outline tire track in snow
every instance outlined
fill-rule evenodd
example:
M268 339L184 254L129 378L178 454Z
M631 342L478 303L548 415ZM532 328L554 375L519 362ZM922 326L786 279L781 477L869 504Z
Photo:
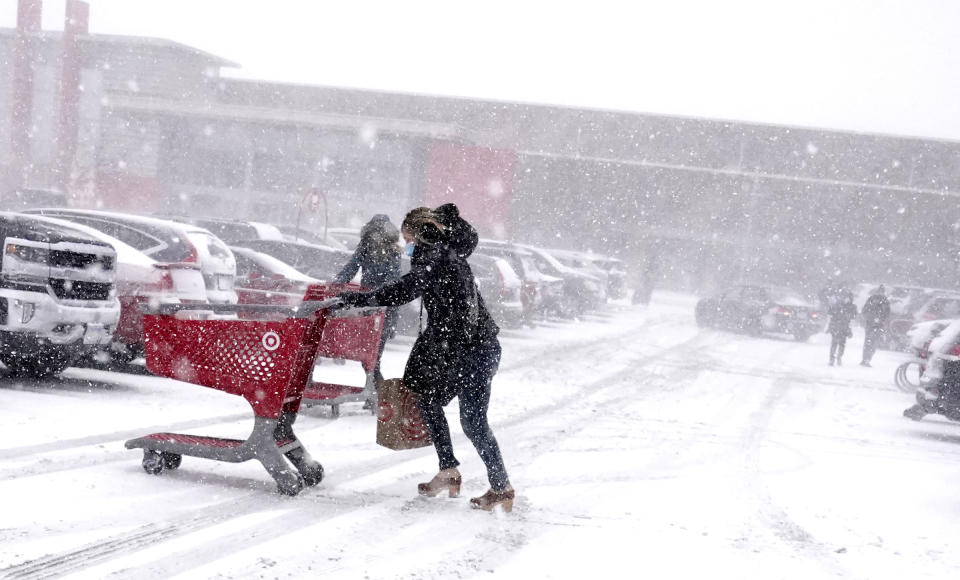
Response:
M331 514L309 509L282 514L249 530L240 530L218 539L216 543L197 546L186 552L177 552L175 557L161 557L132 569L120 571L111 578L140 579L152 575L158 579L186 572L263 542L271 541L282 535L295 533L343 514L351 510L339 510ZM528 437L532 428L537 428L531 422L554 415L559 410L568 410L575 406L570 403L609 389L615 389L614 406L635 397L622 383L627 380L636 386L636 365L642 365L668 352L685 349L704 338L698 335L678 345L674 345L655 354L643 353L627 368L599 378L581 387L576 394L544 407L539 407L520 416L497 422L493 427L497 434L521 431ZM380 510L409 513L408 525L422 524L423 498L364 492L364 496L379 497L374 507ZM441 567L448 568L453 561L464 559L474 565L478 562L487 562L497 554L508 558L513 550L503 551L504 545L498 543L474 553L471 549L465 557L461 549L442 557ZM555 420L551 418L548 427L534 438L542 443L547 439L554 443L565 438L570 438L589 427L589 421L578 421L576 427L554 428ZM339 534L337 545L324 545L325 554L348 551L351 544L357 542L375 542L369 527L363 527L353 536ZM363 467L351 469L351 477L363 477L412 460L409 455L386 463L383 459L370 461ZM560 525L576 525L575 517L559 523L520 515L524 510L518 505L513 513L537 526ZM524 451L521 458L508 457L510 468L527 465L541 455L537 450ZM343 499L312 495L305 498L312 503L342 505ZM471 446L463 435L454 437L455 445L462 450ZM326 573L319 564L313 563L309 572L314 575ZM394 527L381 533L389 535L397 534L400 530ZM524 536L514 531L514 547ZM691 380L698 374L680 370ZM434 453L431 447L417 453L421 455ZM654 377L649 383L669 380L664 377ZM364 502L355 506L356 511L370 505ZM486 517L492 514L474 513L477 517ZM440 509L450 509L448 504Z
M740 445L744 451L742 458L743 465L740 471L744 481L743 489L753 498L756 511L754 517L777 538L789 547L803 556L805 562L812 562L821 567L828 577L848 577L847 571L835 557L835 549L817 540L815 536L792 519L786 510L777 505L763 481L763 472L758 455L765 442L765 436L768 432L774 409L784 398L794 381L789 377L780 377L773 381L766 396L760 405L750 416L748 427L743 434Z
M671 373L644 373L641 368L679 351L684 351L711 338L702 334L656 354L637 357L624 369L598 378L581 386L575 399L585 405L575 405L571 399L560 401L547 413L523 416L521 421L501 421L494 426L497 434L522 432L521 441L535 444L528 446L514 446L505 451L511 473L524 472L547 451L566 440L574 438L592 425L593 414L610 409L620 409L623 405L652 394L675 390L696 381L701 373L698 369L674 367ZM471 512L486 525L478 530L467 547L456 543L443 551L441 539L454 530L436 530L416 531L437 539L435 563L404 571L404 576L416 578L446 578L465 570L481 573L488 572L510 559L534 538L554 527L598 527L591 516L558 513L554 510L536 510L526 502L521 490L515 502L513 513L502 518L481 512ZM446 501L415 497L405 502L402 511L409 515L399 528L393 527L370 539L368 530L358 530L355 536L338 537L338 543L330 547L335 551L346 552L352 543L359 541L385 542L409 528L426 525L423 516L429 513L432 521L451 509ZM674 449L665 449L656 455L661 460L673 461ZM320 569L313 563L310 573L329 573L334 570ZM454 440L458 448L469 444L463 436ZM462 522L454 522L451 526L462 527ZM511 437L499 437L501 441L509 441Z
M60 441L56 441L16 448L0 449L0 460L27 458L37 459L40 454L61 452L91 446L117 442L155 432L174 431L247 420L252 416L248 412L180 422L172 424L119 431ZM658 327L675 324L677 316L662 316L650 321L644 321L644 325L621 333L606 335L583 342L573 342L558 347L533 349L528 352L521 351L521 358L510 362L501 367L500 373L530 366L544 357L564 358L568 355L599 345L621 341L637 333L637 328L647 332ZM106 456L100 454L88 460L75 456L41 462L36 461L26 468L20 467L0 471L0 481L10 480L84 468L123 461L131 457L130 450L124 449ZM304 431L302 422L297 431Z
M243 413L183 421L177 423L151 427L147 426L78 438L55 441L13 448L0 449L0 460L5 460L38 455L42 453L64 451L76 448L113 442L143 435L153 429L159 430L186 429L234 421L249 418L250 413Z
M142 526L130 533L117 535L74 550L29 561L0 571L10 574L17 574L16 578L43 578L69 571L86 568L127 554L132 550L144 548L237 518L264 510L265 502L275 508L276 504L264 501L263 493L255 492L225 505L218 505L200 509L198 514L183 520ZM218 540L216 548L206 545L194 550L194 557L204 561L225 550L244 549L252 545L250 540L268 541L278 535L314 525L318 522L345 513L336 510L328 515L311 514L302 517L303 510L294 510L257 526L255 531L247 530L242 533L242 541L227 544ZM610 334L588 342L572 344L564 348L540 351L512 364L512 369L535 365L546 356L565 361L572 350L589 357L590 349L609 350ZM583 397L584 392L577 392L550 404L528 410L521 415L496 423L497 431L515 428L524 428L529 420L547 415L570 405ZM355 466L350 471L350 478L361 477L390 469L433 451L427 447L415 457L411 454L370 460ZM659 348L654 352L641 354L637 364L652 361L665 353L687 348L699 340L706 340L701 333L681 343ZM154 573L157 568L172 565L173 560L164 558L130 576L142 578ZM650 332L651 326L645 325L615 336L620 340L630 336L641 338ZM587 389L591 391L607 386L608 379L600 379ZM260 530L275 530L273 534L261 533ZM629 374L633 372L619 371L614 375ZM462 446L466 439L461 436L458 443ZM311 492L307 490L301 498L310 496ZM543 371L555 372L553 367ZM183 561L178 554L177 562ZM362 509L362 505L351 509Z

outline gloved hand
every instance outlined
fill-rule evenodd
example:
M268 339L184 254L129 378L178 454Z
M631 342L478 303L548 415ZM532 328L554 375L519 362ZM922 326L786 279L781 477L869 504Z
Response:
M365 293L353 291L346 291L338 294L337 297L342 301L344 306L361 306L365 305Z

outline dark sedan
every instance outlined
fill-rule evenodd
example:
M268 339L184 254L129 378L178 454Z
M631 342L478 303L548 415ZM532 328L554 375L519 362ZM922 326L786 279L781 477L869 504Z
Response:
M741 331L756 335L767 333L791 334L797 341L804 341L824 328L825 316L812 302L799 293L789 289L765 286L742 285L732 287L716 296L702 299L697 303L695 313L697 324L702 327L711 327Z

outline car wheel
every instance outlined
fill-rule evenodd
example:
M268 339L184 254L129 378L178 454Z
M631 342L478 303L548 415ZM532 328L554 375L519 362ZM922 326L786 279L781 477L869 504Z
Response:
M745 319L741 324L741 329L747 334L751 336L760 336L763 330L761 322L759 319Z
M44 379L60 374L73 362L73 357L57 351L40 351L42 352L29 354L21 353L9 353L3 356L2 361L7 367L10 375L17 377L24 377L36 379Z

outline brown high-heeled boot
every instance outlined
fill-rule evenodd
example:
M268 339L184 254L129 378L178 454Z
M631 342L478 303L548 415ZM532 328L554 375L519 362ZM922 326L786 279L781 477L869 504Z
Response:
M447 489L449 497L454 498L459 496L462 478L458 470L454 469L444 470L438 473L430 482L418 484L418 494L433 497Z
M485 494L479 497L471 498L470 503L472 508L490 511L494 509L499 504L505 512L511 512L515 495L514 489L510 485L506 489L498 491L492 489L488 490Z

